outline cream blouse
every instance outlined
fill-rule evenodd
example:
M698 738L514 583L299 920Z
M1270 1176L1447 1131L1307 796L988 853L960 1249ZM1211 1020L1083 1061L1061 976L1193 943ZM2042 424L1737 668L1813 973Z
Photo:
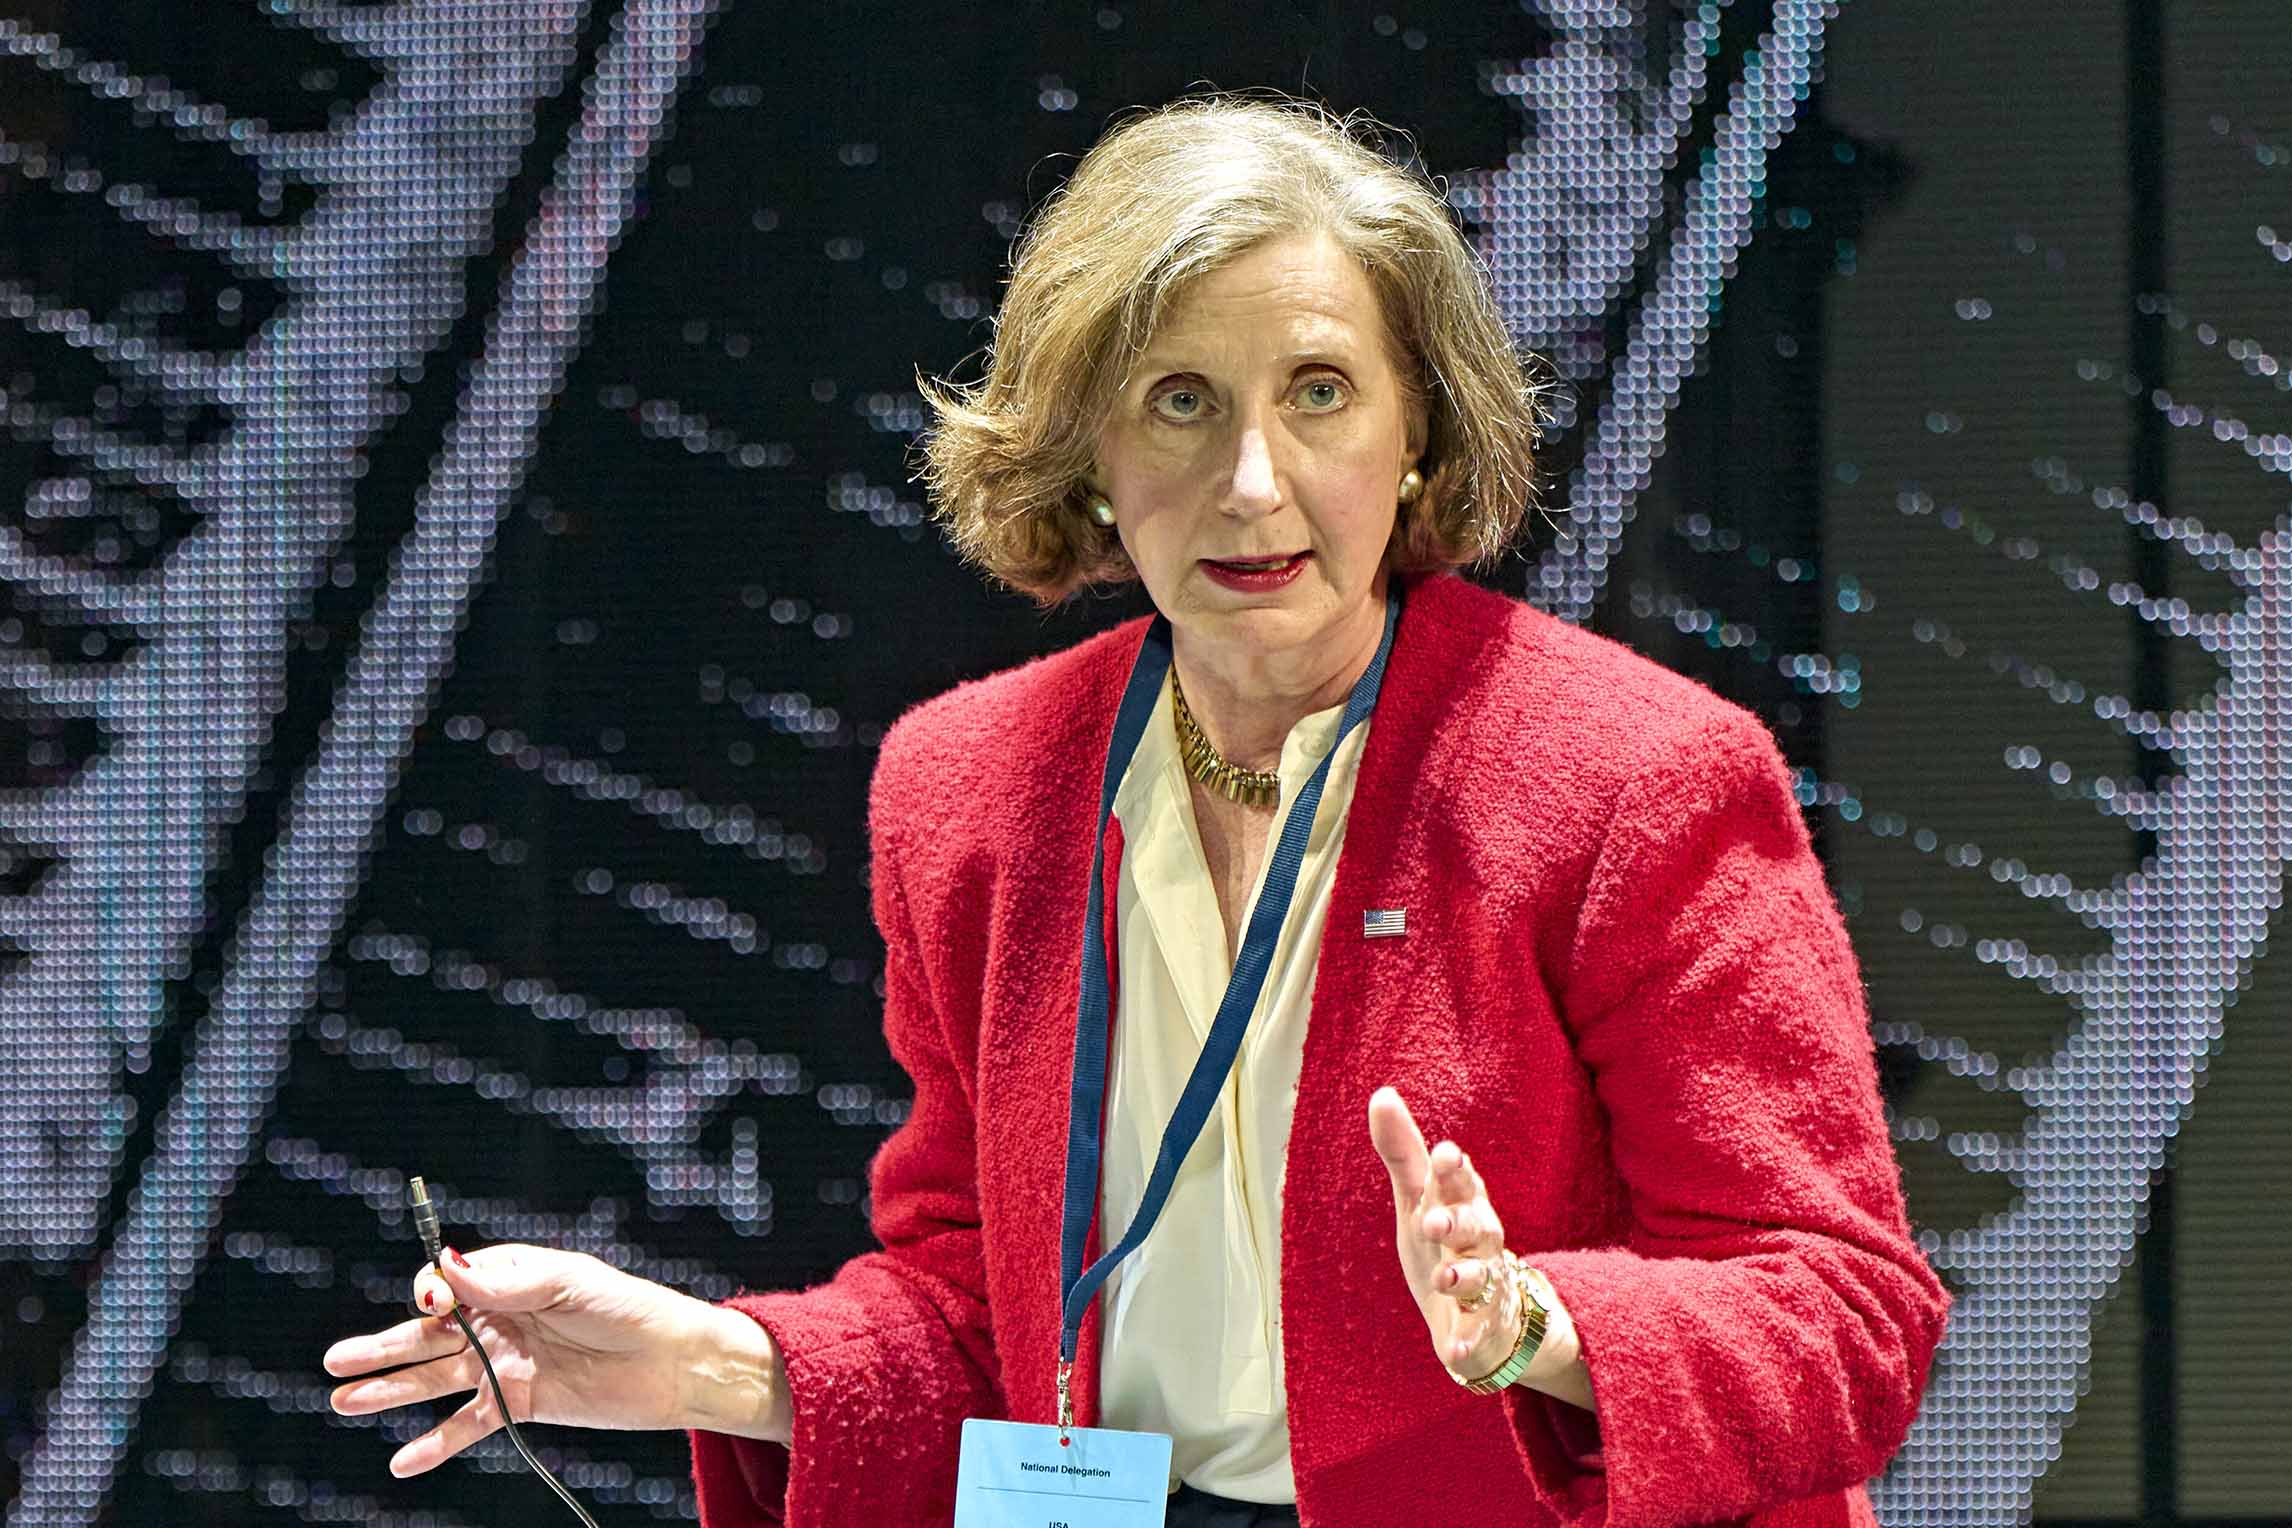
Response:
M1142 1246L1115 1269L1104 1291L1100 1389L1104 1426L1168 1433L1173 1438L1172 1479L1221 1496L1261 1503L1294 1502L1280 1327L1281 1185L1317 960L1353 787L1370 724L1355 728L1333 760L1274 958L1219 1105L1181 1166L1163 1214ZM1167 1122L1217 1014L1232 964L1179 753L1165 679L1161 701L1118 787L1114 810L1124 836L1116 906L1117 1002L1101 1204L1102 1239L1110 1246L1135 1216ZM1283 743L1275 830L1338 730L1341 705L1302 718ZM1267 875L1262 864L1248 901L1253 910Z

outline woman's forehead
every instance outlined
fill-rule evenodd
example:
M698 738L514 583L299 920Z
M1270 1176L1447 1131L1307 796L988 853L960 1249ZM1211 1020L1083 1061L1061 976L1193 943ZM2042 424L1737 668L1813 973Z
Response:
M1331 243L1300 248L1287 240L1282 246L1262 247L1191 283L1171 301L1149 339L1143 356L1150 361L1176 358L1181 351L1225 354L1276 349L1283 357L1300 358L1327 351L1373 348L1381 336L1382 319L1374 288L1356 261Z
M1147 365L1183 364L1197 358L1259 360L1302 363L1318 359L1338 359L1376 348L1377 335L1364 332L1359 323L1302 310L1268 310L1252 322L1200 325L1159 333L1147 346L1140 360Z
M1166 321L1179 321L1191 316L1197 321L1236 311L1266 307L1306 309L1348 315L1365 302L1373 308L1375 292L1361 263L1325 233L1289 235L1259 243L1185 283L1172 297Z

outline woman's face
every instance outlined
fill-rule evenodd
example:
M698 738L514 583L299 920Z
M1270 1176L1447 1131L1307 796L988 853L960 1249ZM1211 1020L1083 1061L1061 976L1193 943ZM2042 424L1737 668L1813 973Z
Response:
M1295 235L1262 244L1190 286L1168 311L1100 434L1093 484L1115 507L1118 531L1156 606L1188 640L1221 649L1242 662L1291 654L1310 662L1315 646L1356 644L1384 589L1383 558L1395 523L1398 481L1424 450L1424 410L1409 404L1391 360L1375 290L1360 265L1324 235Z

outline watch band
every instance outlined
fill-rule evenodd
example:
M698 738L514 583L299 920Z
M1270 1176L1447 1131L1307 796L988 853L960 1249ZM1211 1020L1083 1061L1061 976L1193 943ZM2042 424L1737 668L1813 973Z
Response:
M1469 1379L1451 1370L1451 1376L1467 1390L1480 1395L1496 1394L1514 1384L1529 1368L1545 1333L1548 1311L1531 1288L1528 1269L1508 1248L1501 1254L1512 1285L1519 1296L1522 1320L1520 1332L1510 1354L1494 1371L1477 1379Z

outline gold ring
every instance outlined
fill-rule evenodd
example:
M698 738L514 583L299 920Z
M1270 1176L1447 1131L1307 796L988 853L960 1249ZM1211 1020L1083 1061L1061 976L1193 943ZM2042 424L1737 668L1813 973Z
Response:
M1483 1280L1479 1292L1469 1299L1460 1295L1452 1296L1460 1309L1470 1311L1479 1309L1487 1304L1494 1292L1495 1284L1494 1269L1483 1259Z

